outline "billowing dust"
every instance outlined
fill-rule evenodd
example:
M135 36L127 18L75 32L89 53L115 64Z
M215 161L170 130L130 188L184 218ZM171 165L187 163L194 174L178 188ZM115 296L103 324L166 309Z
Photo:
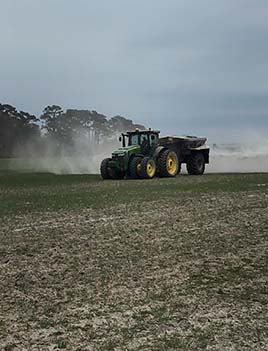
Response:
M10 165L10 169L31 170L41 172L51 172L57 174L94 174L99 173L100 164L102 159L111 155L112 151L120 147L117 136L115 136L108 141L96 144L89 143L87 139L83 138L76 139L73 144L71 150L62 149L59 153L57 145L51 140L46 144L41 153L37 151L34 143L29 143L27 149L20 152L20 158L11 160ZM221 138L219 142L216 136L212 141L209 138L208 143L210 147L210 163L206 168L206 173L228 172L268 172L268 137L257 135L256 133L246 134L242 133L235 141L226 139L223 143ZM186 173L185 166L182 166L182 173Z
M41 172L49 172L57 174L94 174L99 173L100 163L103 158L110 156L113 150L117 149L120 145L118 141L118 137L114 136L107 141L98 144L94 143L90 143L88 139L84 137L74 139L72 145L68 147L63 147L59 148L55 141L51 139L42 145L42 149L38 151L34 142L29 142L26 148L19 150L19 157L10 160L9 165L10 169L17 170L21 170Z
M211 154L210 163L206 170L210 172L268 172L268 137L255 132L248 132L237 137L237 140L234 142L214 144L211 145Z

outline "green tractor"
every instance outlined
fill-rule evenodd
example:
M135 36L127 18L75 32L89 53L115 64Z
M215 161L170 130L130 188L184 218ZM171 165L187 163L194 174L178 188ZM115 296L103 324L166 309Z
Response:
M149 129L142 131L138 130L131 132L123 133L119 139L122 143L122 147L112 153L112 157L104 159L101 163L100 169L101 175L103 179L122 179L126 177L134 179L150 179L156 176L163 177L174 177L180 172L182 163L186 163L187 169L189 174L203 174L205 169L205 163L209 163L209 149L205 144L207 139L189 136L185 137L169 137L159 138L159 131Z

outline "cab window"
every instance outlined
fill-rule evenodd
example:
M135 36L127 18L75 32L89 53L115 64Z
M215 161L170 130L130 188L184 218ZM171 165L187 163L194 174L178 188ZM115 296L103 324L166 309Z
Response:
M134 145L138 145L139 143L139 135L137 134L132 134L134 135L130 135L129 140L129 146Z
M148 138L146 134L141 134L140 143L141 145L144 141L148 141Z
M150 144L151 146L154 142L155 144L157 140L157 136L155 134L151 134L149 138L150 138Z

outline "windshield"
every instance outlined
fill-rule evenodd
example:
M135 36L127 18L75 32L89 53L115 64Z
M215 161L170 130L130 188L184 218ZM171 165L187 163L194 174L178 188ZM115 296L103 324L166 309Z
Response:
M129 137L128 144L129 146L134 145L141 145L145 142L149 142L150 146L151 145L156 142L157 138L158 137L154 134L148 136L148 134L131 134Z
M140 144L139 143L139 135L137 134L133 134L135 135L130 135L129 138L129 146L134 145Z

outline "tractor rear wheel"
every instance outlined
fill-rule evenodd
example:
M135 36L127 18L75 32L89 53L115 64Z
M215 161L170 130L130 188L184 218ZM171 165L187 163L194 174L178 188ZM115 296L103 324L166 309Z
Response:
M175 177L179 171L180 167L177 155L175 152L167 149L168 150L163 150L160 154L158 161L159 172L159 176L162 177Z
M141 161L142 161L142 157L136 156L135 157L134 156L130 162L129 167L129 172L130 178L135 179L136 179L140 178L139 174Z
M201 175L204 173L205 169L205 162L203 154L199 152L200 153L194 153L191 155L189 157L186 164L187 172L191 175Z
M106 158L102 160L100 168L100 172L103 179L110 179L112 178L110 174L109 167L108 169L109 161L112 159L108 158Z
M140 177L144 179L151 179L155 176L156 170L156 166L155 162L152 158L148 157L144 157L141 162L140 167Z

